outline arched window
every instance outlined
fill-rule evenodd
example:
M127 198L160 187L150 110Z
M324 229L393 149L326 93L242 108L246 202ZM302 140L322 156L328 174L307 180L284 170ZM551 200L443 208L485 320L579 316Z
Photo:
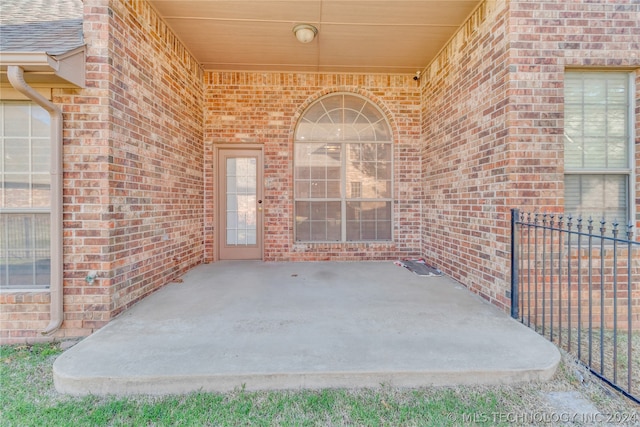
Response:
M368 100L357 95L340 93L323 97L308 108L299 121L295 132L294 151L295 241L312 242L392 241L392 205L393 147L391 129L382 112Z

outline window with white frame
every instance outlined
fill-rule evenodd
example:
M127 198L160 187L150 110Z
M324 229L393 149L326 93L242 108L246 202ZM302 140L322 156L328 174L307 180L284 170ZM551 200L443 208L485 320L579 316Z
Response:
M633 150L630 116L632 108L632 81L628 72L567 71L565 75L565 149L564 154L565 176L565 212L580 215L585 219L592 218L597 221L603 218L610 223L616 220L621 226L621 230L625 231L625 226L631 219L631 204L633 187L631 183Z
M48 288L50 280L50 116L44 109L32 103L26 102L0 102L0 289L27 289Z
M299 121L295 133L294 154L295 234L296 241L315 242L392 241L392 157L393 147L391 130L382 112L368 100L357 95L340 93L327 96L317 101L308 108Z

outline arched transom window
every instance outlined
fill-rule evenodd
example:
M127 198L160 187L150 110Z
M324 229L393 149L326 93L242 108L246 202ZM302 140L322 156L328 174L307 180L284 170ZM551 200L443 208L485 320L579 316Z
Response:
M392 133L389 125L381 111L373 104L364 98L353 94L332 94L317 101L306 110L298 123L295 134L294 149L295 237L297 241L312 242L392 241L392 199L393 154Z

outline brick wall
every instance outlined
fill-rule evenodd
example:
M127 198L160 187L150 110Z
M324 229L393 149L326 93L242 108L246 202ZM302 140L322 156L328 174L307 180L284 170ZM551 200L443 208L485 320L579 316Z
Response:
M110 46L112 63L109 88L111 97L110 157L110 232L113 263L109 276L112 292L111 315L116 314L192 267L203 261L203 195L202 72L199 65L168 29L147 2L113 1Z
M484 3L427 70L423 91L424 137L425 224L423 250L427 258L450 275L498 306L505 308L509 305L509 208L516 207L531 211L557 211L563 209L563 76L566 68L636 69L636 101L640 98L638 87L640 5L634 3L577 1L499 0ZM636 169L640 164L639 115L636 109ZM636 195L640 194L640 182L636 171Z
M531 160L517 162L513 171L519 178L513 203L519 207L535 207L540 210L562 204L562 199L554 202L554 194L563 195L563 107L564 73L566 69L636 70L636 100L640 99L640 92L638 68L640 64L640 4L635 3L578 1L572 2L518 0L510 2L510 24L508 29L510 41L510 98L509 130L514 159L524 159L528 156ZM636 148L639 142L640 121L636 113L635 125ZM640 194L640 181L636 180L636 195ZM636 149L636 164L640 159L640 150Z
M4 292L0 294L0 344L5 344L31 342L47 341L48 339L39 335L37 331L43 329L48 325L50 317L49 312L49 303L50 297L48 292Z
M420 181L420 91L411 76L293 73L207 72L205 76L205 163L207 196L206 233L207 261L216 260L215 225L215 205L214 147L219 144L239 143L263 144L265 170L264 239L264 260L272 261L366 260L418 256L420 251L420 200L422 191ZM386 115L394 134L394 189L395 241L391 243L345 244L298 244L293 241L293 135L296 122L308 105L322 96L335 92L347 92L360 94L378 106Z
M87 45L87 56L86 89L53 89L53 102L61 108L63 113L63 167L64 205L63 210L64 244L64 306L65 316L62 328L54 337L85 336L109 320L111 292L105 281L98 281L94 287L85 286L84 278L89 270L110 271L112 258L108 248L93 243L100 239L109 239L108 205L109 201L109 92L108 88L109 74L109 20L106 2L86 1L84 11L84 37L93 41ZM50 340L52 337L43 337L40 333L49 323L50 292L27 293L23 292L0 293L0 315L3 321L0 336L5 343Z
M429 262L503 309L509 306L509 208L561 210L563 201L563 78L566 67L636 70L636 153L640 153L640 3L540 0L496 0L483 3L422 75L419 87L411 76L346 74L230 72L204 72L145 1L84 0L85 36L87 42L87 89L54 90L54 102L62 107L64 116L64 253L65 321L58 337L87 335L126 308L196 264L216 259L214 147L219 144L262 144L265 163L265 260L367 260L425 256ZM356 92L380 107L390 122L394 137L394 243L368 244L296 244L293 240L293 133L297 119L314 100L333 92ZM0 293L3 342L42 339L37 332L48 324L48 293ZM640 215L640 155L636 154L636 211ZM98 278L92 286L83 281L88 271L97 270Z
M505 2L486 2L480 7L426 71L423 77L423 178L425 195L423 213L423 252L426 259L460 282L499 306L506 307L509 301L504 297L503 285L508 281L508 237L504 231L508 225L508 218L505 213L508 206L511 155L507 149L508 127L506 118L508 111L508 41L506 32L508 13Z
M53 101L63 109L64 131L64 322L57 338L85 336L107 323L112 317L203 260L202 70L145 1L84 0L84 31L87 42L87 81L85 89L55 89ZM49 294L45 292L0 294L1 337L3 342L21 342L47 339L39 333L49 322ZM98 279L91 286L84 280L90 270L98 271Z

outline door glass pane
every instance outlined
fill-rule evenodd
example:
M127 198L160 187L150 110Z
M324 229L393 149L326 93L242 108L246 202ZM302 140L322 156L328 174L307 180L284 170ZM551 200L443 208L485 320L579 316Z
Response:
M255 245L257 241L257 197L256 193L257 181L257 158L226 158L226 199L227 203L226 210L226 245Z

